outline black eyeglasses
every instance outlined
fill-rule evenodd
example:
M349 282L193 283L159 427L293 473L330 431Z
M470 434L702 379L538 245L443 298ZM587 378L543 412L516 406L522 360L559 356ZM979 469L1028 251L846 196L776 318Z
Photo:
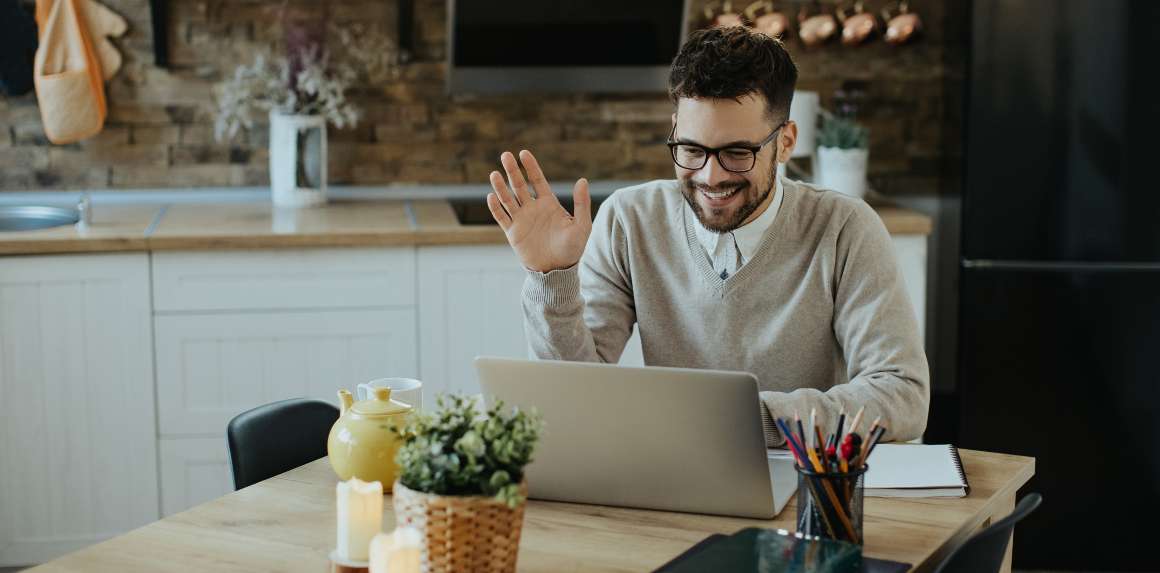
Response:
M787 124L788 120L781 123L770 135L754 146L745 146L735 145L719 148L714 148L692 143L682 143L672 140L675 133L675 124L667 141L674 163L683 169L698 170L705 166L710 156L716 156L718 163L729 172L741 173L749 171L755 166L757 154L761 148L773 141L780 129Z

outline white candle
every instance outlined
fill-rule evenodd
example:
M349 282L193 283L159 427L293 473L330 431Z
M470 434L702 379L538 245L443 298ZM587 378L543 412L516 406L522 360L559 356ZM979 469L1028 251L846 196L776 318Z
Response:
M383 489L380 481L366 482L353 478L348 481L338 483L336 487L337 501L337 554L340 558L351 561L368 561L369 544L372 538L380 532L383 512Z
M371 543L370 550L370 573L420 573L421 535L417 530L411 527L399 527L391 534L380 534L375 536Z

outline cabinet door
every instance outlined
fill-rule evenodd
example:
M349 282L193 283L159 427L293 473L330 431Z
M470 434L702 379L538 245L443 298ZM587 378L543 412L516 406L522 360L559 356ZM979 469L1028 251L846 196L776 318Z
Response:
M160 445L161 505L163 515L168 516L219 497L233 491L232 471L230 467L227 442L224 436L213 438L196 438L162 439Z
M526 272L509 245L421 247L418 254L418 291L420 322L420 369L424 386L424 403L434 403L435 395L441 392L476 393L480 391L473 363L474 357L483 355L528 359L530 355L524 330L521 298ZM627 365L644 365L638 336L634 330L619 363Z
M42 562L158 519L157 473L147 254L118 254L0 258L0 566Z
M435 395L444 392L479 393L479 387L472 360L479 355L527 358L529 354L523 327L521 294L526 272L508 244L481 246L420 247L418 255L418 289L420 324L420 369L424 387L424 402L434 404Z
M920 337L924 337L926 321L927 251L927 237L923 235L894 235L892 238L895 254L902 272L906 290L914 309L918 324Z
M310 397L335 402L338 388L355 389L356 384L384 376L417 376L414 309L407 309L364 310L159 316L155 317L159 421L160 432L164 437L185 436L223 437L228 421L239 413L267 402L296 397Z

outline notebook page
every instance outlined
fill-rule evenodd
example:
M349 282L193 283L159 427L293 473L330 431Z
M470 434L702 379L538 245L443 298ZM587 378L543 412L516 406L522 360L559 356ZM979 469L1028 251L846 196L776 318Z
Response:
M956 464L952 450L953 446L944 445L880 444L873 451L868 462L870 468L866 475L864 488L933 488L966 487Z

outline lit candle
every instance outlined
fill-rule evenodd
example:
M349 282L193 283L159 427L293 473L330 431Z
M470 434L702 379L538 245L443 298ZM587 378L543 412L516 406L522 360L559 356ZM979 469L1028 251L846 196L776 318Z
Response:
M353 478L347 481L338 483L336 487L337 499L337 543L336 552L339 558L351 561L367 561L369 545L372 538L380 532L383 512L383 489L380 481L366 482Z
M375 536L370 545L370 573L420 573L421 537L419 531L411 527L399 527L391 534L381 533Z

